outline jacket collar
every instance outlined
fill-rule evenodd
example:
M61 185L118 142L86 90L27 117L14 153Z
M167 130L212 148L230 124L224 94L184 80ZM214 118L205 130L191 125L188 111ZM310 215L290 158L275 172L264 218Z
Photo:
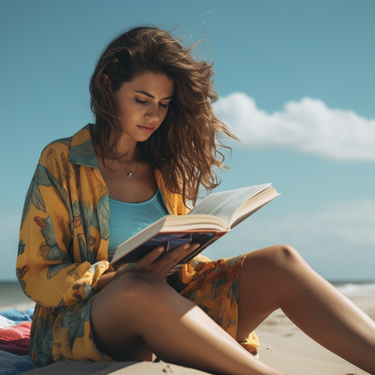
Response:
M69 153L69 162L84 166L92 167L93 168L98 169L98 164L96 155L93 143L91 137L90 131L92 124L87 124L86 126L73 135L71 142L71 147Z
M99 169L96 154L91 137L90 130L93 124L88 124L83 128L73 135L71 142L71 147L69 153L69 162L83 166L91 167L95 169ZM170 214L177 214L177 208L176 203L174 200L174 195L169 192L166 186L162 175L159 170L155 170L155 176L158 187L162 195L163 200Z

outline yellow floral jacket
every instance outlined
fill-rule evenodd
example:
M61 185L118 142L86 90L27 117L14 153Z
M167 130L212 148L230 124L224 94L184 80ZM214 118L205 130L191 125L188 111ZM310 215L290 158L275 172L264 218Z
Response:
M47 146L42 153L26 197L22 215L16 273L25 294L40 305L48 307L64 306L68 307L91 297L95 292L96 285L102 274L110 268L108 261L109 223L109 198L107 188L99 170L96 156L91 138L89 124L71 137L58 140ZM169 212L176 215L186 214L187 210L180 195L170 193L165 185L160 172L154 171L157 183ZM186 264L180 272L181 281L187 282L192 276L193 268Z
M97 361L110 360L108 356L98 351L93 341L90 325L90 304L96 291L97 282L103 273L112 269L108 261L109 223L109 198L107 188L99 170L96 156L90 134L89 124L73 136L55 141L46 147L42 153L25 199L24 209L22 214L16 273L24 293L37 303L34 316L31 334L31 353L33 361L40 366L62 359L91 360ZM186 286L182 295L200 306L228 332L235 338L237 319L237 285L235 281L238 277L244 256L236 258L214 262L202 256L190 264L185 264L173 278L176 282ZM181 195L171 193L165 185L161 173L155 170L156 180L167 208L170 214L181 215L188 212ZM259 342L257 336L253 333L241 345L254 354L258 352ZM225 297L216 301L216 296L220 293Z

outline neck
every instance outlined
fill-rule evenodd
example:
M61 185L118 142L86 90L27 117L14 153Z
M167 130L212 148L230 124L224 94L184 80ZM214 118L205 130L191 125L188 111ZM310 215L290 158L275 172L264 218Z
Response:
M119 156L126 155L121 159L125 159L128 161L132 161L137 159L136 150L137 142L133 140L127 140L121 139L118 145L118 149L117 153Z

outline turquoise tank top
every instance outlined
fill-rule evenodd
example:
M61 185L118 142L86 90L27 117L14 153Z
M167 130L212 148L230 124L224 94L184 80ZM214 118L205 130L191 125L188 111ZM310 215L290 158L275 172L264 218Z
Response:
M119 245L154 222L169 214L165 206L159 189L158 188L155 194L150 200L138 203L128 203L109 198L110 214L110 219L109 226L110 232L108 252L109 262L113 255L113 253Z

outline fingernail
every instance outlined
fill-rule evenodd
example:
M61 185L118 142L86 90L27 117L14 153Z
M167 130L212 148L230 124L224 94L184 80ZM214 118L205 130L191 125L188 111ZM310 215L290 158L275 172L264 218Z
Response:
M164 251L164 247L159 247L158 249L158 253L159 251L160 253Z
M190 243L186 243L183 245L183 249L186 250L190 247Z

